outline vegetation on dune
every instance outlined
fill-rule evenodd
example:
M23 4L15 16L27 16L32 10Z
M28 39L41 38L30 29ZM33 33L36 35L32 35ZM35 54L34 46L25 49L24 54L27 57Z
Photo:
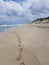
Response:
M48 18L48 22L44 22L47 23L49 23L49 18L49 17L45 17L47 18L39 18L31 22L33 23L39 21L40 24L43 20L47 20Z

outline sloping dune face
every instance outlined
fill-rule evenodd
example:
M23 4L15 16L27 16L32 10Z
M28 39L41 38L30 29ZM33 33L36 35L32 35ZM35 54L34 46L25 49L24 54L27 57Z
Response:
M45 24L49 23L49 17L45 17L47 18L40 18L33 21L31 22L34 23L38 23L36 24L41 23Z
M33 23L35 24L30 24L22 26L19 26L12 29L6 32L2 32L2 34L0 31L0 65L49 65L49 24L41 24L43 25L39 24L37 24ZM44 25L44 29L43 27Z

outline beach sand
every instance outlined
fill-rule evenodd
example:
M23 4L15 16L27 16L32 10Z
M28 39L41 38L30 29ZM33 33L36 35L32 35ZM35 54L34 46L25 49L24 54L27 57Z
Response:
M33 23L35 24L29 24L21 26L16 27L12 29L7 30L9 31L4 32L0 32L0 65L49 65L49 24L37 24Z

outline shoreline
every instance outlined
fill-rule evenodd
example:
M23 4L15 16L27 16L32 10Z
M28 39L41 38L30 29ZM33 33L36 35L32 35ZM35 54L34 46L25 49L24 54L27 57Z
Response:
M1 32L7 31L13 28L26 25L28 24L19 24L17 25L0 25L0 26L2 29L0 31Z

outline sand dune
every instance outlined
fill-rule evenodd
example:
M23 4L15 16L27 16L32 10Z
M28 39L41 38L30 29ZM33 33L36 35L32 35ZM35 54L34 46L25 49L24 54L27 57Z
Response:
M0 65L49 65L49 24L37 24L33 23L35 24L30 24L22 26L16 27L5 32L3 32L1 33L0 31ZM44 25L44 29L43 27Z

